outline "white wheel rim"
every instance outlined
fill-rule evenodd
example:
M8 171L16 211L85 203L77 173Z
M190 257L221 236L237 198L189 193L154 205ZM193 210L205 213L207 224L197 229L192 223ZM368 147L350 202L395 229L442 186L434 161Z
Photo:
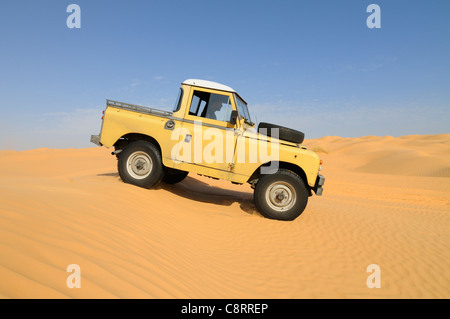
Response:
M281 212L286 211L290 209L295 205L296 201L296 193L294 187L288 183L284 182L274 182L267 188L265 196L266 197L266 201L269 206L276 211Z
M150 157L146 152L138 151L133 153L128 157L126 165L128 173L135 179L143 179L149 176L153 168L153 163Z

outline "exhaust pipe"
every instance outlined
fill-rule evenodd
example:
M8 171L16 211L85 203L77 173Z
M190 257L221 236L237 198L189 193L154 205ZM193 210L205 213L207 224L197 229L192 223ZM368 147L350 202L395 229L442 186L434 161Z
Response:
M120 153L121 151L122 153L122 149L119 149L114 151L110 154L112 155L116 155Z

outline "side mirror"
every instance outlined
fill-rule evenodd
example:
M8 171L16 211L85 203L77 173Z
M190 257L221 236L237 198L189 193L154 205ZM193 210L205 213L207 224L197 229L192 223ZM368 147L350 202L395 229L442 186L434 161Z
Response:
M235 125L237 121L238 115L238 114L237 110L232 110L229 122L230 124Z

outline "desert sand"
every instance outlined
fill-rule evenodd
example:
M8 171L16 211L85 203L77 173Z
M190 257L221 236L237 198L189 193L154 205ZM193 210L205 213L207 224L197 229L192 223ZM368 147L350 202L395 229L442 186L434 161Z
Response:
M85 149L39 149L27 151L0 151L0 298L450 298L450 134L421 136L385 137L368 136L359 138L326 137L305 141L306 145L319 153L324 162L322 173L326 178L323 197L311 196L305 212L292 223L265 219L254 208L250 185L236 185L190 174L184 181L176 185L161 185L156 189L143 189L121 182L117 172L115 157L110 155L111 149L96 147ZM66 281L69 275L66 269L69 264L78 264L81 270L81 288L67 288ZM380 288L369 288L366 283L368 277L367 266L376 263L380 268Z

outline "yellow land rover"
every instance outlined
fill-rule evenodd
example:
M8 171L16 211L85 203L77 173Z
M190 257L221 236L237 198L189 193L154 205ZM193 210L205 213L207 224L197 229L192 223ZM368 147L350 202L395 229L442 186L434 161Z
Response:
M113 155L117 156L119 175L124 182L150 189L161 181L172 184L182 181L189 173L193 173L217 179L224 179L236 184L249 183L254 190L254 200L256 208L264 217L281 220L293 220L304 211L309 197L314 193L321 196L325 179L319 173L322 163L317 154L303 146L304 134L299 131L261 121L256 129L251 119L246 102L236 91L227 86L210 81L190 79L182 83L173 112L169 112L147 107L109 100L104 112L100 135L91 135L91 142L108 148L114 147Z

